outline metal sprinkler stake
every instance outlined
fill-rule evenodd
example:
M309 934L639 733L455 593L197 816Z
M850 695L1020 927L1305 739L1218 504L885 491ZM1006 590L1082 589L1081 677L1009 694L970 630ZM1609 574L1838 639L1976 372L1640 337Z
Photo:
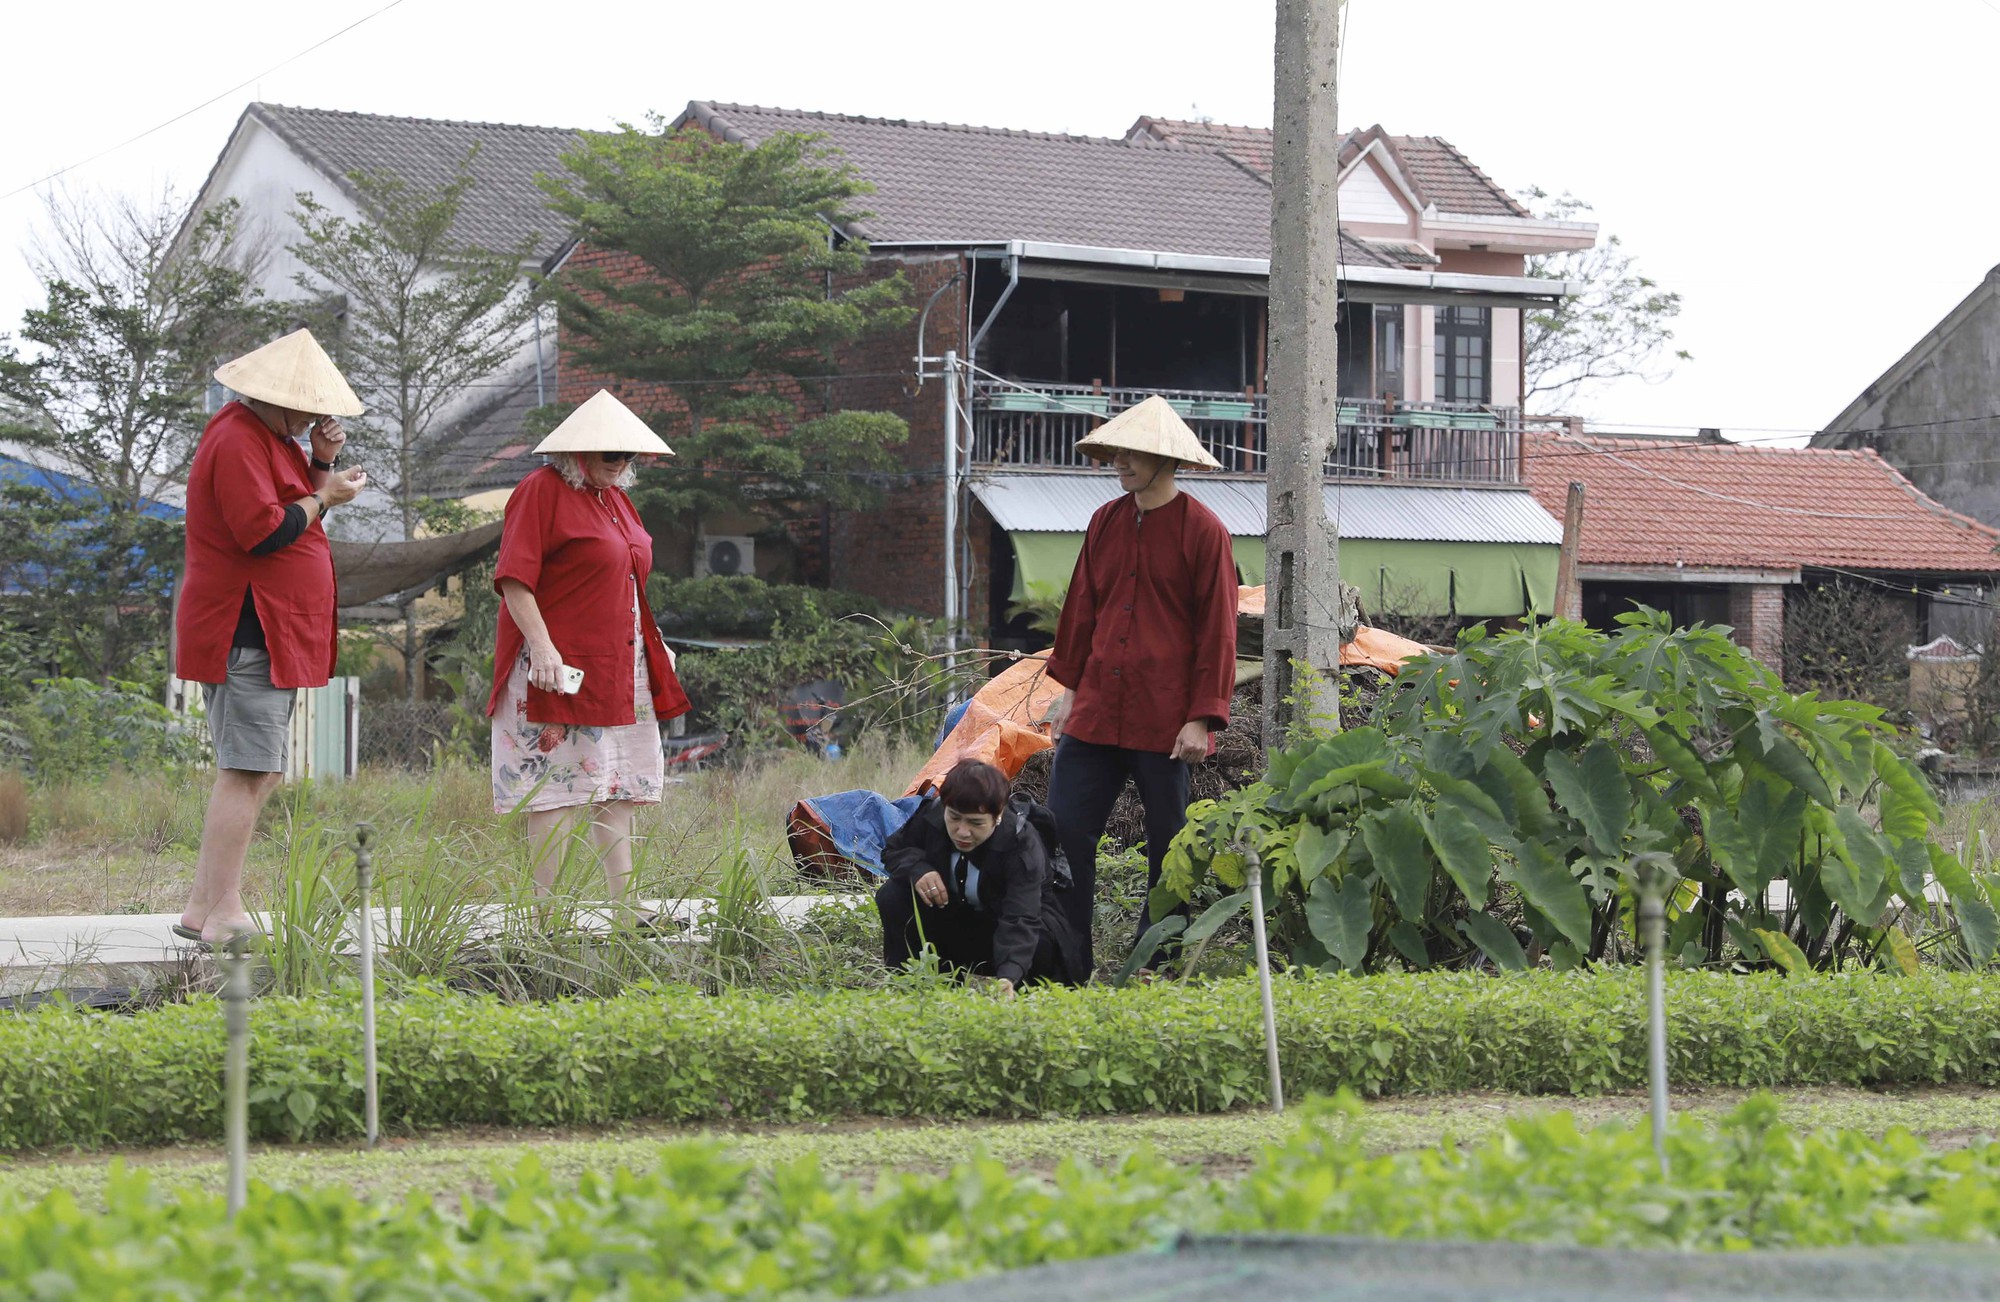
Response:
M365 1137L367 1147L375 1148L379 1141L379 1108L374 967L374 942L371 900L372 856L369 847L375 833L371 824L357 823L354 836L358 897L358 921L362 1010L362 1042Z
M1270 1095L1274 1113L1282 1114L1284 1106L1263 900L1260 859L1255 848L1244 849L1246 874L1250 889L1253 934L1258 970L1263 1024L1270 1084Z
M1650 1105L1653 1143L1663 1179L1669 1174L1665 1142L1668 1119L1668 1083L1664 983L1665 910L1659 870L1649 865L1640 869L1639 921L1646 954L1647 976Z
M251 997L251 960L248 936L238 935L227 942L222 963L224 978L222 993L227 1039L225 1066L225 1133L227 1156L227 1211L232 1220L243 1207L247 1192L247 1132L248 1004Z

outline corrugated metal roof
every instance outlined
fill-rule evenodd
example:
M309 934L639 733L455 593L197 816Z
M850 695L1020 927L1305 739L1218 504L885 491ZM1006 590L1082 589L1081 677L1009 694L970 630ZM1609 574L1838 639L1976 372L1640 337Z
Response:
M1399 541L1491 542L1560 545L1562 528L1525 489L1485 489L1334 482L1325 487L1326 512L1344 537ZM973 492L1001 527L1011 532L1081 532L1097 509L1120 494L1114 475L1098 473L992 475L973 482ZM1214 512L1233 536L1262 536L1266 531L1266 487L1263 481L1190 476L1180 481L1183 490Z

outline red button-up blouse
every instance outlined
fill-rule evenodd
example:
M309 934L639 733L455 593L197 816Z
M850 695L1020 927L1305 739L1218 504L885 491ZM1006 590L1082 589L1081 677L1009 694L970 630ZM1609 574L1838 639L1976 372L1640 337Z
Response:
M200 439L189 477L185 523L185 563L176 618L176 675L187 681L221 684L226 679L228 655L248 587L269 646L271 680L278 689L325 686L337 657L334 576L328 539L317 518L294 542L262 557L250 552L280 527L286 506L311 494L308 460L296 441L277 435L242 402L228 402L211 418Z
M1228 531L1211 511L1182 492L1164 506L1141 515L1131 494L1122 495L1093 514L1068 591L1048 667L1050 676L1074 692L1067 732L1082 741L1167 754L1185 723L1205 719L1214 727L1226 726L1234 684L1237 581Z
M686 713L690 704L669 663L665 647L645 599L645 581L651 569L652 542L627 495L615 487L596 492L571 487L553 467L544 466L525 477L507 502L494 585L513 578L533 592L551 638L566 665L585 671L581 690L573 696L527 687L529 721L597 727L628 725L636 722L632 603L636 593L654 710L661 721ZM489 715L496 712L511 670L524 645L524 637L503 602L500 613Z

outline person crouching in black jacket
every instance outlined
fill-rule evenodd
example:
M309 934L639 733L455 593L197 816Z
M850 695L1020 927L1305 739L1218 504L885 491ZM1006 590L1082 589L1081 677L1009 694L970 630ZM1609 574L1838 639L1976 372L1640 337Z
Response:
M1040 835L1020 812L1009 809L1009 783L1000 769L969 759L954 766L937 791L884 846L883 859L888 878L874 897L883 923L885 964L892 969L903 967L928 942L944 968L995 977L1004 995L1033 980L1075 984L1080 953L1069 940L1064 912L1055 900L1047 851Z

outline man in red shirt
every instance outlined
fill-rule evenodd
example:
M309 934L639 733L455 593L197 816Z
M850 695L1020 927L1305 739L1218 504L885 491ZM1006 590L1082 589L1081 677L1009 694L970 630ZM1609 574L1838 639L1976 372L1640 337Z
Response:
M1063 898L1092 970L1095 962L1090 945L1098 840L1128 779L1136 785L1143 808L1151 890L1169 843L1185 823L1190 764L1210 754L1212 733L1226 727L1234 684L1237 581L1229 533L1214 514L1177 487L1176 472L1183 464L1217 469L1218 464L1164 399L1153 395L1078 442L1078 450L1110 462L1125 493L1093 514L1065 601L1047 671L1067 689L1056 707L1050 798L1076 884ZM1148 923L1142 906L1139 935Z
M217 411L203 432L189 476L186 515L186 557L176 615L175 672L184 680L206 684L207 720L217 764L189 901L173 932L186 939L215 944L254 927L241 896L241 877L258 814L285 771L292 709L298 688L324 686L336 657L334 574L322 520L328 509L353 499L367 479L360 469L334 470L346 437L336 417L359 415L363 405L310 333L302 329L220 367L215 378L240 396ZM311 432L311 460L297 441Z

